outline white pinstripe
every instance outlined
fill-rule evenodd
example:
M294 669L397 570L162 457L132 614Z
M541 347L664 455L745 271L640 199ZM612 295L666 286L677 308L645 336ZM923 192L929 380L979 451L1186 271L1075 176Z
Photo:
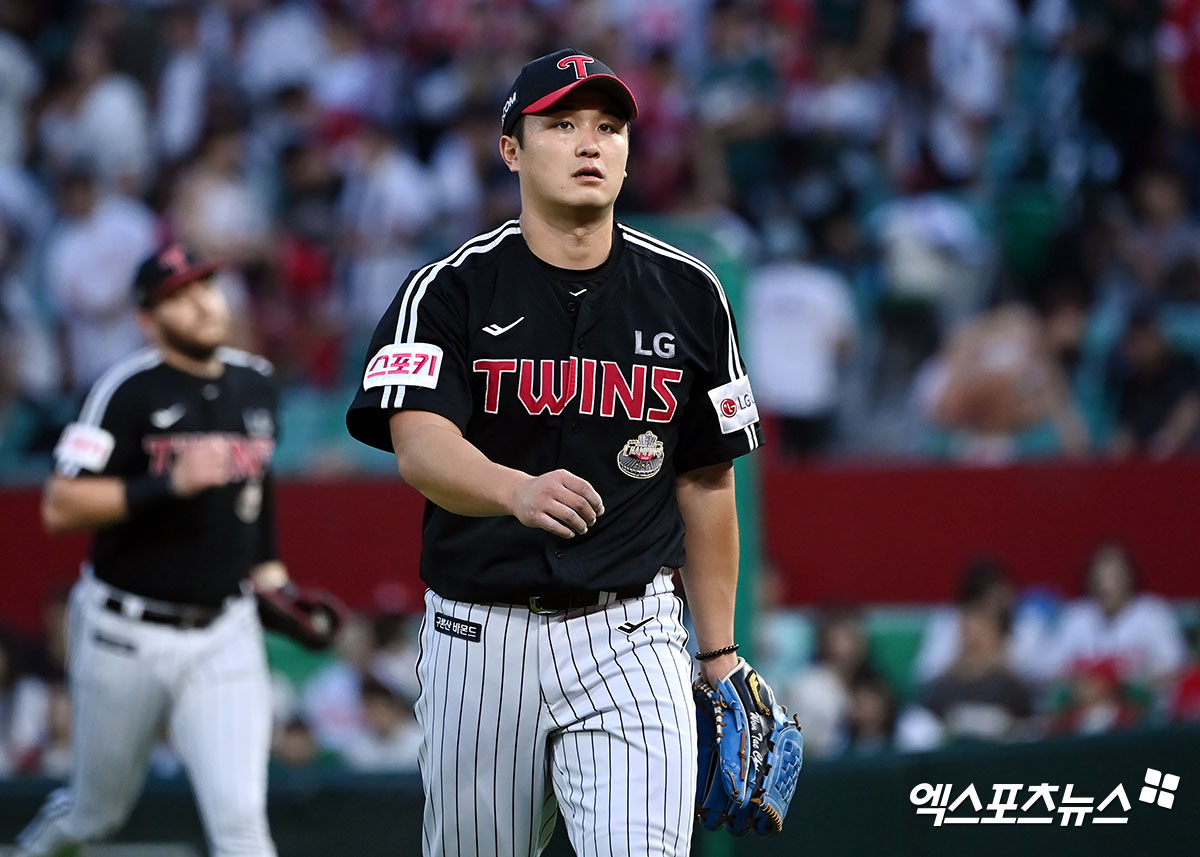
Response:
M519 223L512 219L493 231L476 237L465 243L450 255L419 270L410 280L405 290L397 320L396 332L393 342L398 343L415 341L418 318L419 305L431 283L441 271L448 267L457 267L472 255L491 250L508 237L520 232ZM381 400L381 408L400 407L403 401L405 387L401 386L385 387ZM394 403L390 403L393 390L395 396Z
M536 857L549 840L560 806L573 848L580 857L680 857L690 849L696 770L695 718L681 604L671 591L670 575L659 575L646 596L591 609L540 615L521 607L451 601L428 591L418 670L422 690L415 710L425 735L419 760L426 793L422 847L424 857ZM481 641L469 641L434 630L435 612L481 625ZM616 626L651 620L628 635Z
M732 312L726 295L718 277L712 269L698 259L647 234L634 230L623 224L618 224L626 240L633 244L672 259L686 263L700 271L712 284L724 310L728 324L728 348L727 357L730 382L746 376L735 333ZM748 440L751 451L760 445L751 424L742 430Z
M173 745L188 769L214 857L275 857L266 822L265 793L270 723L269 681L261 632L252 598L235 601L218 620L206 629L185 631L130 619L104 610L100 605L110 590L89 575L78 581L70 596L69 675L75 732L73 739L73 769L70 787L52 794L36 818L19 836L18 845L30 857L47 857L73 845L106 837L124 822L139 795L154 741L165 722ZM134 648L126 652L97 641L96 633Z

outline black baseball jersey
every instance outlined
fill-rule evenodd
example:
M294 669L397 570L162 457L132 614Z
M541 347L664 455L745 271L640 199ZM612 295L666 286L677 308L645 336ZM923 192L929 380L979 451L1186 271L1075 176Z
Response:
M742 456L761 444L761 431L729 304L715 275L701 262L650 236L618 223L608 260L587 272L558 269L538 259L529 249L515 220L466 244L450 256L411 274L378 325L367 352L363 380L346 417L350 433L363 442L391 452L389 418L398 408L430 411L449 419L492 461L537 475L563 467L592 483L604 501L605 513L585 535L564 539L523 525L512 516L466 517L426 504L421 564L422 578L436 593L459 600L499 600L494 593L576 588L608 590L649 582L661 567L682 565L684 527L676 501L675 474Z
M226 597L237 593L253 564L276 558L274 503L269 464L276 442L277 394L270 379L271 365L264 359L232 349L219 350L226 369L219 378L200 378L166 364L155 349L144 349L109 369L89 392L77 421L67 427L56 449L57 471L64 476L114 476L126 479L167 473L179 451L206 434L227 434L232 442L233 481L188 498L168 498L156 505L96 531L90 557L95 577L116 587L151 599L218 607Z

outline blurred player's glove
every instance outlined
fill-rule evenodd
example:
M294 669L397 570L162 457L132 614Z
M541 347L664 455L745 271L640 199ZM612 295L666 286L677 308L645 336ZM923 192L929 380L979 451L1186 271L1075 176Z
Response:
M291 582L279 588L256 588L255 593L257 600L259 617L264 628L285 634L311 650L320 651L330 646L343 622L345 609L338 600L324 591L299 587Z
M697 708L699 743L699 764L697 798L697 817L703 826L713 831L727 825L738 837L752 831L764 836L780 833L802 764L803 741L798 720L788 718L785 709L775 700L772 690L742 658L736 668L714 688L701 678L692 685Z

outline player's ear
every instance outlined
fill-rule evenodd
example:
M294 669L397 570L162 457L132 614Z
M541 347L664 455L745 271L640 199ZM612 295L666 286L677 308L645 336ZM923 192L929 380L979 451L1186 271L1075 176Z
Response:
M157 327L155 320L150 309L139 307L136 311L135 316L138 324L144 336L148 341L152 342L156 341Z
M506 135L502 135L499 141L499 148L500 154L510 172L519 173L519 156L521 148L519 143L515 137Z

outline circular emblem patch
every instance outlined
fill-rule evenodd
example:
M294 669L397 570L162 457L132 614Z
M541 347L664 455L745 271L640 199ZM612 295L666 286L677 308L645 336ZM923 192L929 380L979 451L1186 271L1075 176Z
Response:
M730 398L724 398L720 405L721 411L725 417L732 417L736 415L737 410L737 406L734 400Z
M650 478L657 474L662 466L664 458L663 444L653 432L646 432L626 442L618 455L617 461L619 469L628 476L640 479Z

